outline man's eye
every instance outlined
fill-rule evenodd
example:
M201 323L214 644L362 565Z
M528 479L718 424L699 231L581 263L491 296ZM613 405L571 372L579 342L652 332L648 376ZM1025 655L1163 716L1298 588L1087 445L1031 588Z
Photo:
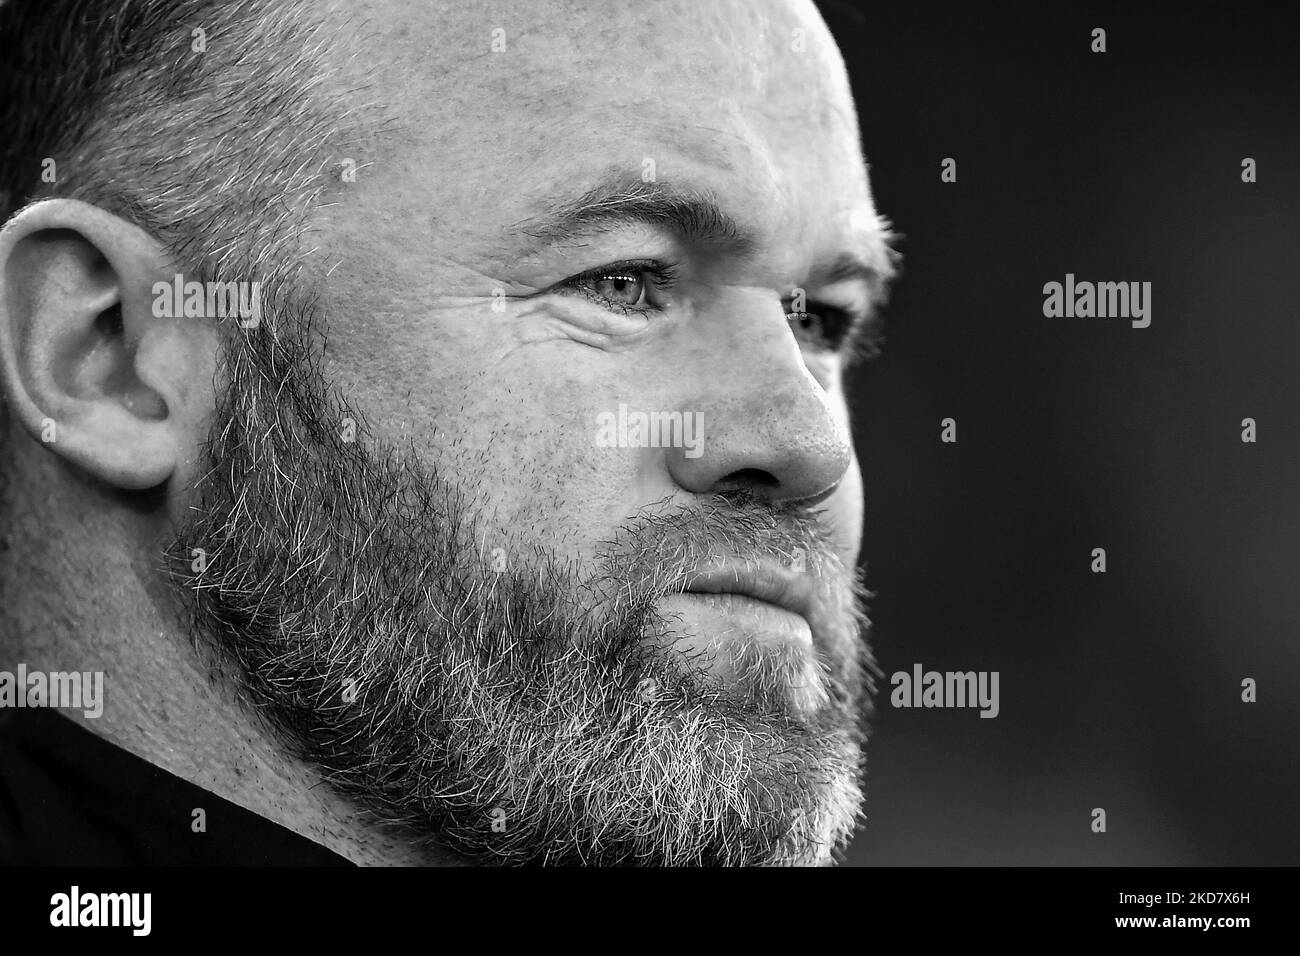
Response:
M830 351L838 349L842 343L851 324L851 318L840 309L822 308L815 312L789 312L787 318L797 337L812 346Z
M646 283L643 276L626 274L616 274L598 277L590 281L591 290L612 304L627 307L640 307L644 305L643 301L646 291Z
M565 294L578 293L604 307L624 314L653 311L663 306L656 299L655 293L660 293L670 288L674 280L674 270L671 265L657 261L648 261L614 263L564 281L554 290Z

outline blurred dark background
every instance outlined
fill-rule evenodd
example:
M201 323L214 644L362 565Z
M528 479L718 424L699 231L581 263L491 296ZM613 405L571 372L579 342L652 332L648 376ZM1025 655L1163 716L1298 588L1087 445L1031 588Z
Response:
M853 391L856 437L868 488L865 546L882 683L869 758L868 825L849 852L849 864L1300 864L1300 579L1300 327L1300 77L1291 24L1253 4L1202 8L1177 18L1116 7L999 10L823 3L852 75L878 207L903 235L904 269L887 310L889 339L883 357L860 369ZM919 662L927 669L1000 671L1000 716L981 720L976 710L892 708L888 675ZM1070 273L1091 281L1151 281L1152 326L1135 330L1125 318L1044 318L1042 285ZM940 419L956 418L958 443L940 443ZM1092 28L1107 29L1107 53L1090 53ZM1092 548L1106 548L1108 573L1091 573ZM957 159L957 183L940 182L942 158ZM1258 443L1241 442L1242 418L1257 419ZM1258 681L1258 703L1241 702L1242 678ZM1107 833L1092 833L1092 807L1106 808ZM1242 183L1242 158L1257 160L1257 183Z

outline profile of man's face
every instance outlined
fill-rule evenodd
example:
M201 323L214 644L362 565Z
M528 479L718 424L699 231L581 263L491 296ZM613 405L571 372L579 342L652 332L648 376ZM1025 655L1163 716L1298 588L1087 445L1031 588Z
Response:
M854 109L840 55L811 3L763 2L440 5L375 0L351 9L369 24L356 58L336 64L387 117L366 153L344 159L340 198L313 217L302 276L267 299L260 329L230 331L221 344L215 416L165 568L200 648L288 746L377 819L420 841L485 862L691 864L825 863L844 845L861 816L863 753L872 672L858 563L864 489L850 434L844 388L852 354L869 348L890 253L870 195Z

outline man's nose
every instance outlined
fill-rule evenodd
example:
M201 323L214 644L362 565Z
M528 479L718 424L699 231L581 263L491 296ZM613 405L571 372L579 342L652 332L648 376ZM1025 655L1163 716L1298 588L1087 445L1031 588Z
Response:
M741 488L772 502L797 502L814 505L831 496L853 461L848 425L837 415L830 396L810 373L779 304L771 304L762 317L752 315L744 330L736 328L722 352L707 360L694 409L701 413L703 436L695 457L688 457L685 448L671 448L667 465L674 481L684 489L702 495Z

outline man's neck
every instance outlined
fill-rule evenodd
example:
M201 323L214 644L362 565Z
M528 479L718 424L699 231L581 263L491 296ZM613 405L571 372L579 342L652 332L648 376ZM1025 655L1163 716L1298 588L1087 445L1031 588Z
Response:
M103 671L103 715L92 719L75 710L63 711L96 734L171 773L308 838L359 865L451 865L460 861L421 849L362 819L354 807L325 783L320 774L288 755L272 736L225 688L215 686L189 640L165 619L165 584L149 569L97 565L82 593L96 595L92 606L74 607L56 589L37 589L31 564L18 570L13 551L1 556L0 580L15 584L14 571L24 578L22 597L7 607L0 635L0 667L12 670L21 662L31 671Z

